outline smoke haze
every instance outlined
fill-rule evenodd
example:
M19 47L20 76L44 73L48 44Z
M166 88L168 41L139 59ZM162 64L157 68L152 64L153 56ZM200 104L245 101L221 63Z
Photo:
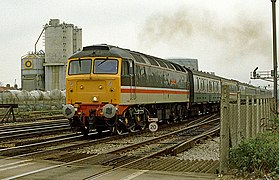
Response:
M138 35L139 40L143 46L147 46L151 48L161 43L171 46L175 46L186 51L196 51L196 54L208 53L207 55L216 57L215 58L216 63L220 63L220 65L229 63L241 63L245 57L246 63L253 63L253 58L258 57L270 60L271 56L271 37L270 32L267 32L265 27L269 25L259 18L249 16L243 11L239 10L238 16L226 18L219 15L208 10L199 11L196 9L192 9L184 7L176 10L174 13L158 13L151 16L147 19L141 31Z

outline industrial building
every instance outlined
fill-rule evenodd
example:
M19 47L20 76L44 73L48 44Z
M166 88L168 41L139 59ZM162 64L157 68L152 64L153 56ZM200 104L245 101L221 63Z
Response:
M29 53L21 58L21 76L22 88L29 91L38 89L42 90L65 89L65 82L66 70L67 58L74 53L82 48L82 29L75 26L73 24L61 23L59 19L51 19L48 24L44 25L41 35L40 34L39 39L43 33L44 37L44 41L45 51L36 52L36 43L35 46L35 52Z

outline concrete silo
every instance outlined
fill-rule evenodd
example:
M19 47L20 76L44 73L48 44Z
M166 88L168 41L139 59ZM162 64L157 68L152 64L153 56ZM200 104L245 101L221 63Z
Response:
M66 70L67 58L74 53L82 48L82 29L77 27L72 24L60 23L59 19L51 19L48 24L44 25L45 33L45 61L44 65L45 69L45 90L60 89L65 89L65 80Z

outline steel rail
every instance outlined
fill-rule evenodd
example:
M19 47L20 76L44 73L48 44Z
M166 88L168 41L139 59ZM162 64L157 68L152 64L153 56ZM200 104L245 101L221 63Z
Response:
M64 163L52 166L45 168L39 169L35 171L29 172L11 177L14 178L24 177L26 176L48 170L61 167L75 163L85 161L89 159L91 159L98 156L99 155L88 155L88 157L79 158L79 159ZM133 133L125 134L120 136L110 137L103 138L99 140L91 140L85 143L84 144L85 144L89 145L93 143L93 144L100 143L101 141L105 142L126 137L133 135L141 134L144 132L135 132L137 133ZM33 152L26 154L10 157L8 157L9 159L12 158L22 157L31 155L43 153L48 152L48 153L54 151L59 150L63 150L69 148L79 147L82 145L83 147L83 143L82 144L71 145L67 147L62 147L50 150L38 152ZM119 169L118 168L127 166L128 164L125 164L116 168ZM148 155L151 157L157 154L158 153L153 153L155 154ZM198 125L191 125L192 128L196 127ZM116 151L111 151L107 153L110 153L117 152L117 149ZM97 176L96 175L96 174L93 176L91 176L87 178L86 179ZM136 162L145 159L143 158L139 158L141 159L136 161ZM9 150L12 150L17 148L13 148ZM117 169L115 168L114 168L115 171ZM202 123L200 124L204 124L206 123ZM169 135L172 133L168 133ZM133 162L129 163L129 164L133 164L131 163ZM102 173L106 173L108 172L104 172Z
M63 120L63 121L48 122L24 125L23 127L17 126L12 126L2 127L0 130L0 140L9 140L15 138L21 138L21 139L29 136L41 134L47 134L64 131L70 131L70 127L68 123L68 122Z
M114 166L113 169L106 170L93 175L89 177L85 178L86 180L99 178L116 170L120 168L123 168L136 163L145 159L147 159L158 156L164 154L168 154L172 153L172 150L178 147L182 147L186 144L196 140L204 136L208 136L210 134L215 133L219 131L219 127L215 127L214 129L208 131L208 132L200 134L191 138L190 141L188 138L186 142L182 141L181 143L170 145L155 152L152 152L149 154L141 157L119 166ZM136 149L137 147L151 143L157 142L167 137L172 136L175 134L180 133L189 129L204 125L215 122L221 118L216 118L218 119L214 119L207 122L202 122L185 128L174 132L169 133L165 135L147 140L143 142L132 145L112 151L106 154L113 154L122 152L126 151L130 149Z

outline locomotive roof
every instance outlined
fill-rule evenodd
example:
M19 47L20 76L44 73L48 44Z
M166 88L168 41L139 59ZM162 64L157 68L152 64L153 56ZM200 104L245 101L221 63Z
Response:
M127 49L120 48L115 46L105 44L101 44L99 45L87 46L83 48L83 50L76 53L69 58L95 57L97 56L116 57L120 57L126 59L131 59L137 62L138 63L148 64L165 68L181 71L185 72L189 70L186 68L176 63L163 59L145 54Z
M82 51L80 51L72 55L70 58L75 58L88 57L105 56L111 56L116 57L129 58L129 53L127 53L127 50L117 47L109 45L103 44L99 44L101 45L96 45L83 47Z
M195 75L200 76L217 79L226 79L221 77L204 72L193 70L191 70L187 68L186 67L171 61L152 56L138 52L127 49L122 48L115 46L104 44L98 44L100 45L95 45L83 47L83 50L76 53L69 58L95 57L101 57L99 56L111 57L117 57L127 59L131 59L137 62L138 63L150 64L151 65L162 67L174 70L186 72L187 71L192 73Z
M236 80L229 79L214 75L204 72L193 70L191 70L188 68L179 64L163 59L145 54L127 49L122 48L115 46L104 44L99 44L101 45L96 45L88 46L84 47L83 50L76 53L69 58L95 57L99 56L98 57L102 56L109 57L117 57L127 59L131 59L137 62L138 63L142 63L166 68L185 72L187 71L195 75L222 80L233 82L239 82ZM242 85L250 86L252 86L244 83L241 83Z

